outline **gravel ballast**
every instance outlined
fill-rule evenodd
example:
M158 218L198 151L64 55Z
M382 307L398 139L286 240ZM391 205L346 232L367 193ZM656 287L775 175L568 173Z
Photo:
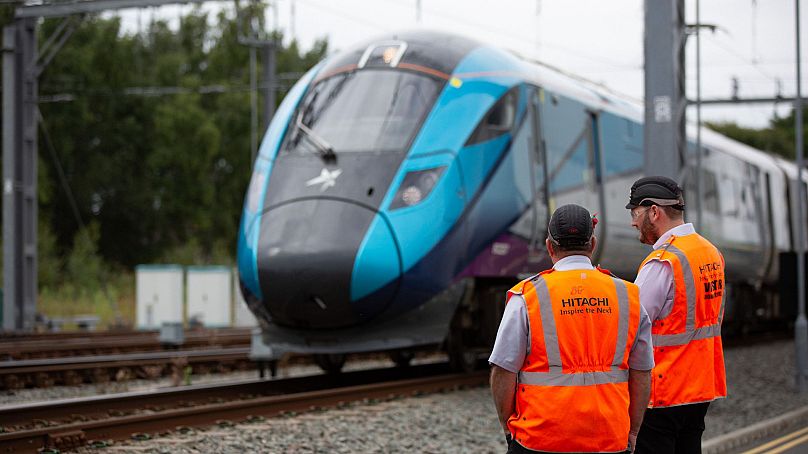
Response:
M118 442L102 451L86 449L80 452L96 452L197 453L201 452L334 453L367 452L387 453L412 452L447 453L465 452L486 453L504 452L505 445L488 388L483 387L380 402L358 402L342 408L267 419L258 423L245 423L226 428L215 427L183 434L171 433L146 441L132 441ZM769 344L729 349L725 352L730 397L712 404L706 422L705 440L784 413L808 404L808 396L802 396L794 392L794 349L792 341L782 341Z
M808 405L808 394L799 395L795 390L795 349L793 341L780 341L772 343L740 348L725 349L725 359L728 387L728 398L719 400L711 404L706 420L705 440L775 417L792 410Z

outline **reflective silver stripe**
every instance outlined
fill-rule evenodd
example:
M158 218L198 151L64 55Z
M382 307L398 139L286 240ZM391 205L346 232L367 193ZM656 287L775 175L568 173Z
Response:
M612 383L623 383L628 381L628 370L618 368L623 361L625 348L627 342L629 319L629 304L626 283L619 279L613 278L615 284L618 301L619 318L618 323L618 332L613 363L610 371L602 371L563 373L557 329L555 323L553 308L546 281L543 277L538 277L534 283L539 304L548 363L550 372L519 372L518 379L521 384L549 386L582 386Z
M696 298L696 291L694 275L686 256L682 251L671 244L666 249L675 255L676 255L679 260L685 285L687 303L686 324L686 333L694 332L695 326Z
M548 364L551 372L556 371L561 374L562 367L557 330L554 317L553 309L546 281L543 276L539 276L535 282L534 287L535 287L539 305Z
M717 324L707 326L695 329L696 295L695 278L686 255L679 249L672 245L668 245L667 250L676 255L679 261L682 271L686 294L686 325L684 333L676 334L656 334L652 335L652 340L655 347L684 345L688 343L692 340L700 340L720 336L721 331L720 326L723 315L725 296L722 291L721 311L719 315L719 319Z
M721 305L718 318L718 325L722 324L724 313L725 308L726 296L727 289L725 284L724 283L722 290Z
M524 303L525 307L525 314L528 320L527 327L527 350L526 355L530 356L532 344L532 337L530 319L530 314L528 306L527 299L523 297L522 299Z
M652 339L654 347L667 346L674 346L685 345L692 340L700 340L719 336L721 332L720 324L715 324L696 329L695 331L678 334L663 335L657 334L652 335Z
M520 384L547 386L581 386L596 385L614 383L623 383L628 381L629 374L629 370L614 370L610 371L582 372L566 374L559 372L528 372L520 371L518 376Z
M629 304L627 288L625 282L617 278L612 278L615 284L618 301L619 314L617 335L615 352L612 367L612 371L618 370L624 359L625 348L627 343L629 319Z

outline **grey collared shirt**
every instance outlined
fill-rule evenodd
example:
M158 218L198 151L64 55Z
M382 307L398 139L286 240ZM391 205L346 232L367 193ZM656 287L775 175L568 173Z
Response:
M640 289L640 300L651 321L666 317L672 310L674 294L672 269L670 263L654 259L649 261L639 270L635 283ZM696 233L692 223L686 223L672 228L663 234L653 245L653 249L656 250L663 246L671 236L680 237Z
M514 295L506 306L489 361L490 364L496 365L513 373L519 373L526 358L530 340L529 335L528 315L524 298L520 295ZM640 310L640 323L637 335L629 355L629 368L637 370L650 370L654 367L653 352L651 340L651 326L648 315L641 305ZM594 269L588 257L580 255L572 255L559 260L554 266L556 271L581 270L589 270Z

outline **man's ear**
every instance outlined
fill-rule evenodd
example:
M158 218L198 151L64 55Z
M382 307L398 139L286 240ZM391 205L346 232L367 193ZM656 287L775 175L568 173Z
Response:
M552 256L555 254L555 251L553 250L552 243L548 237L545 241L545 244L549 255Z
M597 246L597 240L595 236L593 235L590 240L590 251L589 249L590 254L593 254Z
M652 219L655 221L659 220L661 217L662 210L656 205L652 205L647 209L650 211L649 216L656 216Z

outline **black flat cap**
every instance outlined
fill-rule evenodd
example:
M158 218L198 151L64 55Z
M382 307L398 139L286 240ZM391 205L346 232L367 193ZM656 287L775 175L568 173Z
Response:
M551 240L563 246L567 246L584 245L588 243L594 231L594 226L593 219L588 210L581 206L572 204L562 206L555 210L550 220L548 230Z
M683 192L680 186L672 179L662 176L652 176L639 179L631 187L629 203L626 205L626 209L632 209L639 206L649 206L653 205L666 206L670 206L679 210L684 210L684 205Z

